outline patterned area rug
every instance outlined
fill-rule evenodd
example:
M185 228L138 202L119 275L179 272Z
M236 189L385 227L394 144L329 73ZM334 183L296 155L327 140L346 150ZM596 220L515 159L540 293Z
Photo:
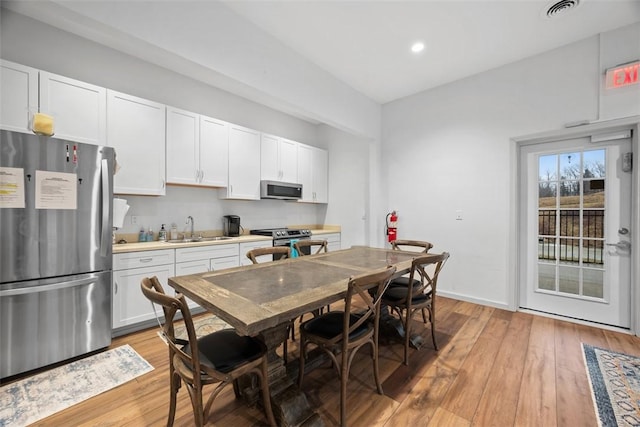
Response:
M585 361L595 406L600 426L607 427L640 426L640 358L595 347L582 343Z
M120 385L155 369L127 344L120 347L96 354L6 385L0 388L0 426L25 426Z

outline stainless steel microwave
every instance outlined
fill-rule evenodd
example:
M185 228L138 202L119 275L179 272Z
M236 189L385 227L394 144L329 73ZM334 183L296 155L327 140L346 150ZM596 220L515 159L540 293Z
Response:
M282 182L277 181L261 180L261 199L266 199L298 200L302 198L302 184Z

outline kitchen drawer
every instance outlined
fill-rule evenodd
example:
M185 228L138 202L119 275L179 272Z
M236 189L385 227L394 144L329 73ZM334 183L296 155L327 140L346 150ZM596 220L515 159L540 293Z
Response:
M341 234L339 233L333 233L329 234L318 234L317 237L319 239L323 239L327 241L328 245L328 249L329 251L333 251L340 250L341 248ZM316 237L311 237L314 238Z
M209 259L220 258L232 256L238 256L239 253L238 244L226 244L222 245L215 245L184 248L176 249L176 262L182 262Z
M236 256L220 258L215 259L211 259L211 270L214 271L237 267L239 266L239 259L237 255Z
M115 254L113 257L113 267L115 271L119 270L143 267L160 266L158 265L174 264L175 260L175 249L168 249L166 250L156 250L152 251L136 252Z

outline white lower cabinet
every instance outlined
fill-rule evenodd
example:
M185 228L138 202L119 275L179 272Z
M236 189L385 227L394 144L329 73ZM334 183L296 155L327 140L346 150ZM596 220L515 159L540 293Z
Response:
M227 245L220 245L184 248L176 249L176 259L175 272L176 276L195 274L211 271L221 270L225 268L237 267L239 265L238 256L238 244L229 244ZM197 308L198 304L186 298L190 308Z
M133 253L114 254L114 261L113 284L112 290L113 294L113 312L112 327L116 329L146 321L154 318L155 314L150 301L141 293L140 284L143 278L157 276L166 291L168 286L168 278L175 276L175 253L173 249L165 250L149 251ZM159 316L163 315L161 307L157 307L156 310Z
M324 234L312 237L315 239L326 240L328 244L328 251L336 251L341 249L341 233L332 233L330 234Z

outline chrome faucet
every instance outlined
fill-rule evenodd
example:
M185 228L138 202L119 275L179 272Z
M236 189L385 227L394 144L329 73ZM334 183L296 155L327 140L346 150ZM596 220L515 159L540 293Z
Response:
M188 216L186 222L187 225L191 224L190 225L190 238L193 238L194 234L194 220L192 216Z

